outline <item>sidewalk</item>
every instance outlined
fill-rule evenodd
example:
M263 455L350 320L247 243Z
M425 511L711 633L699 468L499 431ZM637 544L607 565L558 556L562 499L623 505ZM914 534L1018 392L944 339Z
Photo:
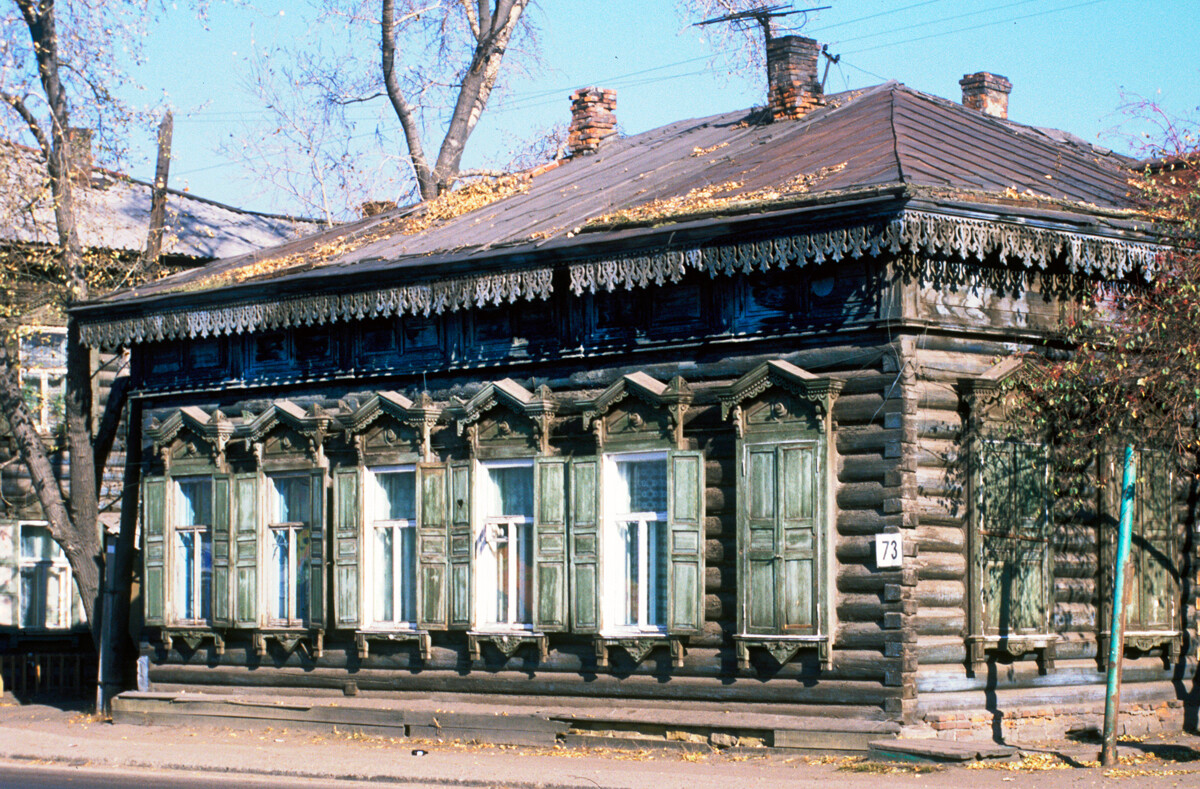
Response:
M176 770L384 782L423 786L592 787L638 787L702 789L735 786L771 787L815 786L833 780L840 786L876 789L887 766L863 761L862 757L755 755L745 753L638 751L556 747L494 746L335 733L319 734L281 727L177 726L114 725L82 713L37 704L21 706L10 702L0 706L0 760L23 763L66 764L133 769ZM1013 768L1027 768L1017 780L1053 788L1105 783L1105 770L1080 765L1096 758L1096 744L1040 743L1039 750L1022 761L961 774L965 767L907 767L895 778L919 786L960 787L966 779L972 786L1001 787L1014 780ZM1122 753L1127 763L1108 777L1136 777L1138 786L1200 785L1200 738L1181 735L1168 741L1123 744Z

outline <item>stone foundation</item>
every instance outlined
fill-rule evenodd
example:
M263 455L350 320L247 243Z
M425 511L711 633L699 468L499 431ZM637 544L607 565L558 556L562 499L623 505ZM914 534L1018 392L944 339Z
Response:
M997 732L1004 742L1061 739L1086 733L1101 733L1104 721L1103 706L1090 705L1070 712L1050 707L1011 708L995 712L981 709L927 712L922 719L904 729L902 737L954 740L994 740ZM1162 732L1181 732L1184 724L1184 703L1180 700L1165 700L1158 702L1126 705L1122 707L1118 721L1118 735L1140 736Z

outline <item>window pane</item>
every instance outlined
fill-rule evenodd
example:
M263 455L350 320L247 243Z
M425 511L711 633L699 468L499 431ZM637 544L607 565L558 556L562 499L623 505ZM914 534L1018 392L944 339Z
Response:
M521 467L486 468L490 483L486 517L524 517L533 518L533 466L519 466Z
M51 537L48 527L29 525L22 525L21 530L21 556L22 560L43 561L66 561L65 555Z
M273 529L271 533L272 541L271 546L270 573L269 586L271 598L271 616L276 619L286 619L288 614L289 580L289 531L285 529Z
M532 606L534 570L532 545L533 539L533 527L531 523L512 527L517 537L517 545L514 554L514 558L517 563L515 574L517 588L514 593L517 595L516 610L517 621L521 623L532 623Z
M507 526L500 526L495 537L495 556L496 576L492 581L496 590L494 611L490 611L489 622L507 622L509 596L508 583L510 552L510 543Z
M640 524L636 522L625 523L624 536L624 550L626 558L625 567L625 594L624 619L616 624L631 625L638 623L638 610L640 579L640 548L638 535Z
M394 610L394 579L393 574L394 562L393 529L390 526L375 528L375 581L374 585L375 595L374 608L377 621L391 622L395 621Z
M46 567L45 572L45 600L44 627L63 627L67 625L67 616L70 604L69 591L65 587L63 572L62 568Z
M306 476L289 476L287 477L275 477L271 480L274 487L274 523L308 523L310 512L310 478Z
M206 530L199 533L201 556L201 580L199 614L199 618L206 619L211 617L212 557L212 540L210 531Z
M404 621L412 623L416 621L416 552L416 531L415 527L398 528L401 552L400 571L402 575L400 581L400 616Z
M666 523L657 521L647 523L648 535L648 582L647 621L642 624L653 626L664 626L667 622L668 579L668 570L669 554L667 540L669 531Z
M176 615L183 619L195 619L195 591L193 587L195 568L195 543L196 533L189 531L176 531L175 565L175 581Z
M211 479L206 477L176 479L175 522L177 526L207 525L212 523L212 488Z
M667 466L665 458L660 460L618 461L617 466L619 477L622 483L619 489L618 509L624 507L623 512L665 512L667 508Z
M44 615L43 591L39 582L41 574L38 567L22 567L20 573L21 590L20 605L20 626L24 628L40 628L45 626Z
M307 620L309 615L309 571L311 563L311 537L308 529L297 529L292 532L296 541L294 574L296 591L295 606L296 604L295 618L302 620Z
M415 472L411 471L379 473L374 476L378 486L378 514L376 518L380 520L415 520Z

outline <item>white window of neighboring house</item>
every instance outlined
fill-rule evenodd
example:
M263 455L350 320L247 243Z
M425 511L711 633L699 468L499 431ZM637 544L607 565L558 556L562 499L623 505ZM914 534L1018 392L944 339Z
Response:
M533 464L531 460L488 462L481 464L479 478L480 521L476 533L477 609L477 625L485 627L530 627L532 622L533 572L533 509L534 487Z
M308 617L309 605L309 568L311 561L311 493L312 477L308 475L269 475L268 480L268 566L267 593L268 617L273 623L301 626Z
M65 629L71 627L72 575L65 555L43 524L21 524L20 529L20 547L19 570L20 577L19 624L22 629Z
M25 401L40 433L51 433L57 430L63 419L65 399L66 329L61 327L30 326L20 328L19 355L19 373Z
M667 624L669 556L667 518L667 452L606 455L604 461L604 565L603 625L606 630L662 631Z
M371 609L368 620L377 625L412 626L416 623L416 586L417 564L416 519L416 473L413 465L370 469L367 476L368 526L368 565L371 569L369 584Z
M206 621L210 618L212 574L212 478L206 476L178 478L174 479L174 591L173 598L176 620L184 622Z

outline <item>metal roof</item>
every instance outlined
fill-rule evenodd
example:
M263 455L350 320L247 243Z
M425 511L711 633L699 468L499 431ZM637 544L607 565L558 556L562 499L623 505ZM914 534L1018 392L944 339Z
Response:
M159 297L183 290L196 293L242 284L315 281L333 275L401 277L410 267L458 269L498 257L520 265L555 250L620 241L633 228L659 228L705 215L717 222L724 215L749 212L764 216L808 202L836 203L867 191L894 189L913 195L940 195L953 202L1049 208L1058 215L1117 214L1133 208L1128 195L1132 161L1065 133L1001 120L893 82L825 97L825 105L798 120L768 122L760 109L677 122L636 136L609 141L596 154L567 160L535 172L523 189L488 205L412 232L408 222L426 208L420 205L397 209L269 250L224 260L107 298L116 303ZM664 212L623 222L620 212L672 200L682 203L706 189L716 197L698 201L699 212Z
M168 190L163 248L163 255L206 260L232 257L317 232L323 225L311 220L242 210L176 190ZM138 254L145 248L153 186L118 173L94 167L89 180L77 184L74 190L79 237L83 246ZM4 157L4 165L0 170L0 182L5 184L10 194L39 197L31 205L5 206L0 211L0 243L57 244L57 234L52 201L44 182L44 167L38 151L6 141L5 148L14 155Z

